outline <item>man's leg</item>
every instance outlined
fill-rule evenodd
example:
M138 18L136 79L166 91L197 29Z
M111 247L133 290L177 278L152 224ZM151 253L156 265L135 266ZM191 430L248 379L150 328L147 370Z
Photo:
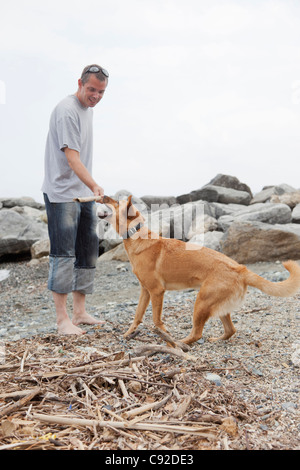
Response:
M104 322L93 317L86 312L86 304L85 306L86 295L93 293L93 287L97 260L99 252L99 240L96 231L97 224L96 207L94 202L81 203L80 217L76 241L76 258L73 282L73 325L86 324L92 325L95 324L103 324Z
M56 310L57 320L58 334L75 334L77 335L85 333L83 330L79 328L74 324L72 322L68 315L67 310L67 294L59 294L55 292L52 292Z
M48 283L48 288L52 293L56 310L58 332L61 334L81 334L85 332L73 324L67 313L67 296L72 290L75 255L76 234L79 220L80 208L78 204L74 203L50 203L46 194L44 196L48 220L48 227L50 242L49 274Z
M85 305L86 295L81 293L77 291L73 291L73 317L72 322L74 325L85 324L93 325L96 324L103 324L106 322L96 319L87 313Z

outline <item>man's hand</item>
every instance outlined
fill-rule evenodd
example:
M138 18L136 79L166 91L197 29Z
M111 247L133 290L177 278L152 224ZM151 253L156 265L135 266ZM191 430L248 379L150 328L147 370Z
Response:
M97 185L92 189L92 190L94 194L96 197L99 196L103 197L104 195L104 189L101 187Z

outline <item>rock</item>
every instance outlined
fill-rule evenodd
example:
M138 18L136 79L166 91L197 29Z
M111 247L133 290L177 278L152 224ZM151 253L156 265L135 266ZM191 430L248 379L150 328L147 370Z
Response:
M119 245L123 241L122 237L118 234L116 232L112 226L104 220L99 220L97 227L97 234L99 238L100 242L99 243L100 251L105 252L106 252L114 248Z
M294 350L291 356L291 361L295 367L300 367L300 340L296 340L292 345L292 346L294 349Z
M236 177L228 175L220 174L217 175L217 176L212 179L209 183L209 185L221 186L224 187L234 189L240 191L245 191L249 193L252 199L253 196L251 190L248 185L245 184L240 182Z
M10 271L6 269L1 269L0 272L0 282L4 280L9 277L10 273Z
M27 216L36 220L40 220L45 221L46 212L44 209L43 211L39 209L33 207L27 206L15 206L10 209L22 215L23 215Z
M36 242L31 246L31 255L32 259L38 259L49 255L50 251L50 240L48 239L44 239Z
M232 203L237 204L247 205L251 202L251 197L249 193L245 191L240 191L233 189L219 186L211 185L207 185L202 188L198 190L192 192L186 195L178 196L176 201L181 204L189 202L201 200L211 202L218 202L228 204Z
M292 215L291 210L288 205L284 204L258 203L247 207L247 208L235 212L234 215L224 216L220 217L218 221L219 226L222 230L226 231L234 221L254 221L267 223L272 224L286 224L292 222Z
M202 200L210 202L216 202L218 199L218 195L217 191L212 188L208 188L208 189L203 188L201 189L195 190L187 194L182 194L184 195L177 196L176 201L179 204L185 204L189 202L192 202Z
M23 197L19 198L0 198L0 202L1 202L4 208L11 208L17 206L21 207L26 206L37 209L42 210L45 208L44 204L37 202L32 198L28 197Z
M300 226L296 224L274 225L258 222L234 221L220 242L221 249L223 253L241 263L254 263L263 261L282 260L293 259L298 260L300 251Z
M297 192L285 193L281 195L273 195L270 200L270 202L277 203L282 203L286 204L290 207L293 208L298 204L300 204L300 191L295 191Z
M191 243L199 244L200 245L212 249L216 251L221 251L220 242L224 235L224 233L223 232L215 231L209 231L211 232L207 232L204 234L198 234L192 237L189 241Z
M105 261L109 261L114 260L121 261L123 262L128 261L128 256L123 243L100 256L99 260L100 262Z
M203 214L198 217L198 218L194 220L190 227L187 237L188 241L189 240L196 235L219 229L218 228L218 224L217 220L213 217L212 217L207 214Z
M44 257L37 258L33 258L28 262L28 266L34 267L33 266L37 267L43 263L49 263L49 256L42 256Z
M214 203L210 203L210 205L211 215L217 219L218 219L222 216L227 215L232 215L238 212L243 210L246 206L239 204L227 204L212 202Z
M295 413L297 409L297 404L293 402L285 402L283 403L282 404L282 409L286 410L288 412Z
M294 207L294 208L292 212L292 222L295 223L300 223L300 203L298 204Z
M0 257L5 255L25 253L29 252L32 245L39 240L48 238L48 232L47 225L43 222L32 219L27 216L18 214L18 213L12 210L2 209L0 212Z
M221 251L221 247L220 243L224 235L222 232L216 231L211 231L213 232L209 232L205 233L204 238L204 246L208 248L212 249L216 251Z
M206 379L214 383L219 386L221 386L221 377L218 375L214 373L207 373L205 376Z
M134 393L139 392L142 390L142 386L140 382L134 380L130 380L127 385L129 390Z
M149 210L154 211L159 210L161 206L170 207L176 204L177 203L176 198L177 197L169 196L150 196L146 195L141 197L141 201L143 201L146 205Z
M150 213L149 212L146 218L146 223L150 229L152 231L160 236L168 238L173 238L180 239L185 241L188 240L188 235L193 221L196 221L202 217L209 209L208 204L204 201L198 201L198 202L172 206L163 210Z
M291 193L296 191L295 188L285 184L281 184L281 185L266 187L260 192L255 195L254 196L250 203L251 204L261 203L265 202L270 201L273 195L281 195L285 193Z

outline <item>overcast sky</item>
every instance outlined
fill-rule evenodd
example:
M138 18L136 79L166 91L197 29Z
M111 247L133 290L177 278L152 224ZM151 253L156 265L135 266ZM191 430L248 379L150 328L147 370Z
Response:
M231 174L249 185L255 193L265 185L287 183L299 189L300 125L300 2L288 0L269 1L259 0L50 0L16 0L0 4L0 197L26 195L41 201L44 151L50 115L56 104L67 95L76 92L78 79L84 66L91 63L99 63L110 72L110 80L105 96L94 110L94 177L110 196L120 189L127 189L137 196L149 194L162 195L179 195L202 187L218 173Z

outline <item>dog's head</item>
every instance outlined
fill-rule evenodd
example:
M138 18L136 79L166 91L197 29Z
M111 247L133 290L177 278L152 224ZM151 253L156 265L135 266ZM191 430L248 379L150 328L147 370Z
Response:
M143 224L145 220L144 218L134 205L132 203L132 196L129 196L127 200L123 200L117 201L107 196L103 196L103 203L106 207L108 209L103 211L101 209L98 213L98 217L110 223L114 228L123 238L127 238L126 234L128 233L128 230L135 227L139 224Z

